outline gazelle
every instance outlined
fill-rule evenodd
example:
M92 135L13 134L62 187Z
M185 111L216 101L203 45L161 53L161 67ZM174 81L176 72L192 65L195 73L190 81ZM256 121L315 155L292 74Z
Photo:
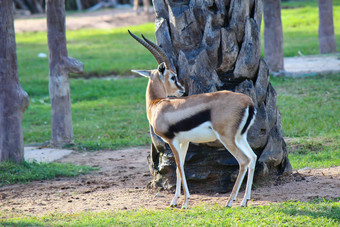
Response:
M239 172L231 194L227 202L226 206L231 207L232 203L236 198L241 185L248 169L248 176L244 198L241 203L242 206L247 206L247 202L250 198L255 166L257 157L247 142L247 132L254 120L256 112L253 101L249 96L239 93L224 91L194 95L185 97L180 97L184 94L185 90L178 80L177 75L169 59L163 50L154 43L147 39L142 34L143 40L128 31L131 36L150 51L158 62L158 69L154 70L131 70L134 72L149 78L146 94L146 103L147 117L156 134L168 143L174 155L177 168L176 172L177 176L175 196L169 206L176 206L179 197L181 193L181 185L182 183L185 196L183 208L187 208L190 195L186 180L184 169L184 164L189 142L202 143L219 140L231 154L235 157L239 164Z

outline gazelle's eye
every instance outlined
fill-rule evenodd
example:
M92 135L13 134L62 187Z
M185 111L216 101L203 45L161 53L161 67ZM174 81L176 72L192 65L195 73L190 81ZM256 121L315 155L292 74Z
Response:
M177 77L173 76L172 75L171 80L175 81L177 79L175 78Z

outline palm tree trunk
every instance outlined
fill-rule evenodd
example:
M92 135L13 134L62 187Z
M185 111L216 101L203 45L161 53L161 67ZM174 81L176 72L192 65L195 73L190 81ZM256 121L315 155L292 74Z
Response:
M169 1L153 1L156 14L156 38L158 43L166 52L177 70L178 76L184 84L189 95L226 89L247 94L254 99L258 113L254 124L248 134L248 141L258 157L258 161L256 169L256 178L264 177L270 174L288 172L292 170L288 158L285 143L282 136L281 119L276 103L276 93L269 81L269 72L267 64L261 59L260 36L260 30L262 15L262 0L200 1ZM227 191L231 188L238 172L238 163L218 142L205 144L191 144L186 158L185 169L189 186L191 191L211 190L216 191ZM154 178L152 185L170 189L175 185L176 169L171 151L168 146L153 133L151 129L153 143L150 155L148 159L150 168Z

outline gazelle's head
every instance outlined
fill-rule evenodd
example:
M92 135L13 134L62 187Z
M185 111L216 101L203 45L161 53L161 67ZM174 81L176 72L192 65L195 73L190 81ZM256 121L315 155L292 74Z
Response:
M157 45L151 41L147 39L142 35L144 40L140 39L129 31L128 31L131 36L150 51L157 61L159 65L156 70L132 70L132 72L138 73L138 74L149 78L150 83L148 84L153 84L153 86L158 86L158 89L163 91L166 97L173 96L178 97L182 96L185 92L185 88L181 85L179 81L176 73L171 64L169 59L163 50Z

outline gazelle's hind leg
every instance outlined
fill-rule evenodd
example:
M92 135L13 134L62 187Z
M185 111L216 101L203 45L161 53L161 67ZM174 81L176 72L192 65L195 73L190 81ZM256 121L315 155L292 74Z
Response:
M255 168L257 157L256 155L248 144L246 134L242 135L243 136L238 137L238 142L242 150L246 152L248 157L250 158L250 162L248 166L248 176L246 188L244 197L241 203L241 206L247 206L248 199L249 201L251 197L251 192L254 175Z
M176 188L175 195L170 205L171 207L175 207L177 205L177 201L180 196L181 192L181 181L180 172L179 168L176 168L176 178L177 176L176 183ZM185 159L189 144L188 142L184 143L181 143L180 146L181 151L179 155L180 155L182 160L183 160L183 169L184 167Z
M222 136L217 133L216 134L218 139L235 158L238 161L239 165L239 172L232 191L226 205L227 207L231 207L234 200L236 200L237 195L246 173L250 160L248 156L244 151L239 148L235 140L226 136Z
M175 157L175 159L177 167L183 188L185 196L185 200L183 205L182 208L184 208L184 209L188 207L190 195L189 192L184 171L184 165L185 157L187 149L187 145L180 145L178 141L177 140L173 140L172 143L169 143L171 149ZM175 196L173 200L175 204L177 201L176 194L175 195ZM182 148L186 148L185 152L182 152ZM179 191L181 190L177 190L177 184L176 186L176 192L177 194L177 191L181 192Z

